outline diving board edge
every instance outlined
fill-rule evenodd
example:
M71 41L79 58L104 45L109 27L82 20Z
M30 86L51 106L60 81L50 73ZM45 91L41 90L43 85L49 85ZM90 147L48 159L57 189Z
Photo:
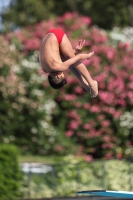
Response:
M132 198L133 200L133 192L123 191L117 191L103 190L90 190L86 191L78 191L77 194L84 195L89 195L104 196L117 197L128 198Z

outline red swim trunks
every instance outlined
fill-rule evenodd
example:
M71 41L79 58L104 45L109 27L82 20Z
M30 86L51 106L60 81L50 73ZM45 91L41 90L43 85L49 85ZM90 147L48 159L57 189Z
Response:
M51 29L45 34L52 33L56 36L56 37L59 45L62 41L62 39L65 33L62 29L56 28L55 29Z

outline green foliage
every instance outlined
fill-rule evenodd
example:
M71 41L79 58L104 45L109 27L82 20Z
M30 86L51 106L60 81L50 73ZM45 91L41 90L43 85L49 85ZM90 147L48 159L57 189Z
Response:
M69 155L64 157L60 161L60 163L58 159L58 164L54 165L51 165L53 169L52 171L46 173L41 175L37 174L30 174L31 179L30 186L30 196L40 198L45 196L46 197L59 196L57 197L66 196L76 196L76 191L81 190L92 190L96 189L117 190L122 190L129 191L133 183L130 177L132 176L131 172L133 168L133 164L126 161L113 160L107 161L103 160L101 161L97 161L89 163L83 161L83 158L76 158L71 155ZM23 190L25 195L23 196L28 197L27 192L28 194L28 187ZM27 178L25 174L25 182ZM129 172L130 169L130 174Z
M127 148L132 146L132 132L133 128L132 123L133 87L132 84L133 76L132 65L133 61L132 54L132 49L129 43L123 43L118 41L114 43L110 41L106 32L94 26L90 26L91 18L84 16L80 16L76 13L71 13L67 12L61 17L56 18L56 20L43 21L40 23L6 35L6 42L1 36L1 53L2 61L0 65L1 74L0 78L1 88L0 86L1 98L1 114L0 119L2 126L0 140L5 143L14 143L21 147L22 153L30 153L44 155L49 155L55 153L62 155L70 153L81 155L89 162L96 158L104 158L109 159L114 157L121 158L125 156L125 152ZM67 85L58 91L53 90L49 85L47 79L47 75L43 72L39 66L38 57L38 51L40 42L44 35L51 27L62 27L69 37L74 47L77 40L82 37L86 40L85 51L95 51L95 55L92 59L84 61L85 65L90 69L92 77L96 79L99 83L99 94L97 98L91 99L89 93L84 90L80 85L77 79L70 73L66 71Z
M27 26L27 25L36 23L42 20L43 19L48 19L49 15L48 16L47 10L51 9L52 5L52 2L45 0L45 5L43 1L43 0L38 1L34 0L26 0L22 1L12 0L10 4L10 7L4 15L3 13L3 19L5 23L5 26L10 26L10 28L15 28L15 26L19 26L19 27L23 26ZM11 20L6 20L9 19Z
M20 147L22 153L25 154L29 152L36 154L44 155L54 153L62 141L63 146L67 146L66 141L60 134L53 126L51 121L51 117L53 110L56 110L56 104L52 98L53 93L46 95L50 92L49 88L44 90L44 82L46 78L43 73L38 74L39 66L38 59L38 55L37 51L30 53L30 56L23 56L16 48L21 48L21 44L15 36L12 40L12 45L10 45L1 35L0 40L0 55L1 59L0 68L0 114L1 112L0 119L1 126L0 133L0 141L6 143L10 143L15 144Z
M123 0L119 1L111 0L102 1L93 0L95 1L87 0L73 0L75 1L67 0L62 1L52 0L38 0L40 1L32 0L25 0L21 1L15 0L11 0L11 3L9 9L4 13L3 13L2 17L5 27L11 28L20 27L26 26L30 24L34 24L41 21L42 20L46 20L49 18L54 18L55 16L59 16L63 15L66 11L71 11L71 12L75 11L79 13L90 17L93 19L93 23L97 25L102 28L109 29L113 28L113 26L121 26L121 27L130 25L131 26L133 25L132 21L133 17L133 2L130 0L127 1Z
M113 28L115 26L123 27L126 26L132 26L132 20L133 14L132 16L133 10L133 2L129 0L127 1L124 0L120 1L111 0L101 1L93 0L95 1L91 1L91 5L89 10L89 14L92 19L93 19L93 23L98 25L98 26L102 28L109 29Z
M22 179L22 175L20 169L18 161L18 150L15 146L2 144L0 146L0 199L3 200L15 200L16 198L21 196L20 187L22 186L21 183Z

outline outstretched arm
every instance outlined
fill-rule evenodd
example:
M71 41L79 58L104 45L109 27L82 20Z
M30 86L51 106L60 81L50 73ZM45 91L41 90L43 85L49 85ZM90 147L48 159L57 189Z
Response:
M90 52L92 53L87 53L89 54L85 53L79 54L71 58L64 62L60 63L56 63L55 66L55 70L60 71L64 71L68 69L69 69L70 66L74 64L78 65L77 66L80 64L80 60L83 60L88 59L94 55L94 52ZM81 73L84 77L85 75L84 71L83 74ZM78 67L76 68L79 69Z

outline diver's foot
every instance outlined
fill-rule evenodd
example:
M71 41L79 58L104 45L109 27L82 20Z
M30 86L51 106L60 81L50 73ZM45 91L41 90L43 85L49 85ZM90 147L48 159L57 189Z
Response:
M98 85L97 81L94 80L90 85L90 94L92 98L96 97L98 94Z

